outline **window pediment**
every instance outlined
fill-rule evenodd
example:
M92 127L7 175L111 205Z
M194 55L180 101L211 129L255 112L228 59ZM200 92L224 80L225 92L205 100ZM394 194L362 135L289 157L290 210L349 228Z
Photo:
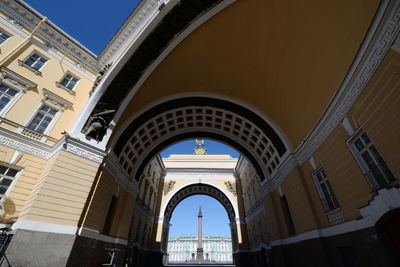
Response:
M43 94L44 98L43 100L50 103L60 109L63 110L67 107L70 106L72 106L72 102L69 101L46 89L47 88L43 88Z
M29 88L37 87L37 84L7 68L5 67L1 67L1 71L2 73L0 77L0 82L4 83L6 85L12 87L21 91L24 92Z

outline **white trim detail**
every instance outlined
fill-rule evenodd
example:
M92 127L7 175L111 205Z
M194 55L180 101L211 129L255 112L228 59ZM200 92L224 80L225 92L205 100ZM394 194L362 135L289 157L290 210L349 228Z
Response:
M400 34L398 34L396 39L391 48L397 52L400 53Z
M317 169L317 164L316 166L315 160L313 156L312 155L309 159L309 163L310 163L314 171L315 170Z
M42 89L42 90L44 98L43 100L46 101L51 101L53 105L57 105L59 109L64 109L69 106L72 106L72 103L69 101L48 90L45 88Z
M345 116L341 123L341 124L348 134L350 136L352 136L354 134L354 130L347 116Z
M27 220L21 220L19 221L18 221L12 225L12 230L28 230L35 231L52 233L67 234L75 235L77 230L77 226L71 226L58 224L42 222Z
M4 128L0 128L0 145L3 145L24 153L27 153L43 159L49 159L56 153L60 150L63 149L68 152L90 160L99 163L101 163L107 152L102 151L79 140L69 137L65 137L59 141L56 145L52 146L46 144L14 132Z

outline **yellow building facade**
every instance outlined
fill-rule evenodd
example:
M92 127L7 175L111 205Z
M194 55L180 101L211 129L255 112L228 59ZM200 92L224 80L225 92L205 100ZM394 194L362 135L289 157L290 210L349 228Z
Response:
M396 0L381 0L281 2L250 0L196 0L166 1L142 0L100 55L95 55L21 0L0 1L0 211L2 226L11 228L12 239L5 254L13 265L30 266L97 266L109 260L108 252L118 248L118 266L162 266L168 239L168 204L171 209L190 192L201 194L207 193L223 202L230 197L234 216L233 247L234 264L238 266L353 266L397 266L399 262L400 153L399 130L400 2ZM168 163L181 168L189 165L161 159L158 154L167 146L192 138L213 139L232 146L242 154L236 163L229 162L234 177L215 185L191 187L181 194L173 190L184 185L185 179L175 180L167 178Z

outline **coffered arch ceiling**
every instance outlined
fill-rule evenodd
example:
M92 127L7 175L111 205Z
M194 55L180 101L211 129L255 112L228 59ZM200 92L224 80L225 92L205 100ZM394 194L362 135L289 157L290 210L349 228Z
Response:
M181 97L158 104L144 111L128 123L113 145L113 151L118 158L120 164L130 177L139 181L142 173L149 160L169 145L188 138L211 138L229 144L247 157L253 163L261 181L271 177L278 171L278 167L289 152L289 148L284 136L271 126L271 122L267 121L252 111L238 104L226 100L208 97Z

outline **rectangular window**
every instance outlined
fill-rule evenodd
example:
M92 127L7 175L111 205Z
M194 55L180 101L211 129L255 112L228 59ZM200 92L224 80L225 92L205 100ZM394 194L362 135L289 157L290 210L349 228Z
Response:
M0 84L0 110L4 110L3 109L15 96L18 92L19 91L10 88L2 84Z
M35 131L40 133L44 133L44 132L54 117L57 112L58 111L45 105L43 105L39 111L36 114L28 126L28 128Z
M60 84L66 88L73 90L73 89L78 81L79 79L75 77L70 74L66 74L60 83Z
M0 203L4 201L5 198L12 183L15 179L19 171L18 169L15 169L3 166L0 165Z
M38 71L39 71L47 60L47 59L42 56L36 53L33 53L30 57L25 60L24 63L28 65L34 69Z
M10 35L6 33L2 30L0 28L0 44L4 43L9 37L10 39Z
M395 179L391 171L365 132L361 132L351 141L350 145L355 156L361 168L366 176L369 183L374 190L384 187L391 183L395 181Z
M323 168L320 168L317 170L312 174L314 182L321 199L321 200L326 213L327 212L337 209L339 206L335 197L332 189Z

